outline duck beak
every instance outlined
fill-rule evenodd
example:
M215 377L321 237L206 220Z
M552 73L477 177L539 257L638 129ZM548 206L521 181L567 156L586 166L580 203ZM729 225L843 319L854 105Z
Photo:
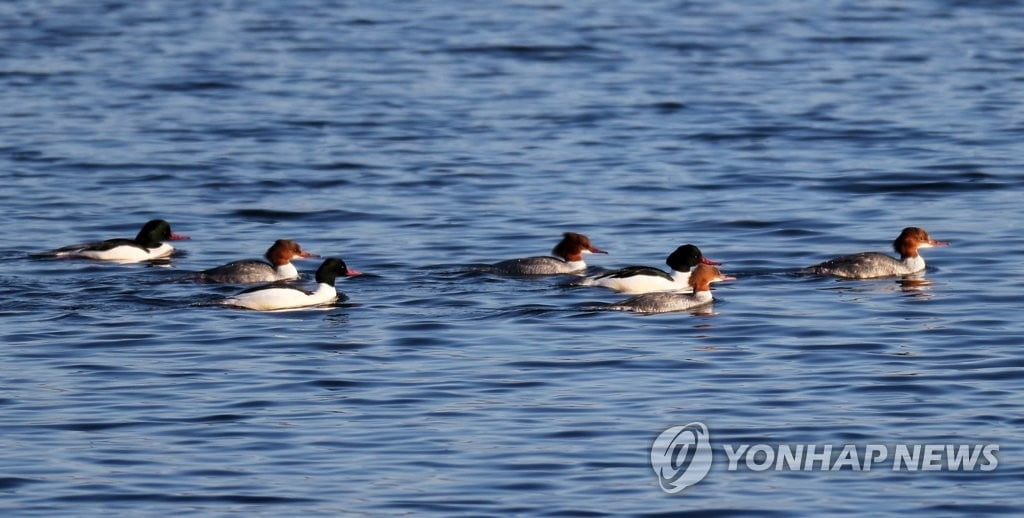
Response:
M346 276L352 277L360 275L363 273L359 271L348 267L347 271Z
M317 254L305 251L301 251L298 255L302 258L316 258L321 257Z
M189 236L181 234L172 233L170 236L169 240L174 241L183 240L187 240L191 239Z
M721 265L721 263L702 256L701 261L702 264L710 265L714 266L719 265Z
M591 253L602 254L607 254L608 252L592 246L589 250Z
M934 247L949 246L950 242L949 241L931 240L928 243Z
M736 280L736 277L732 276L723 275L721 279L719 280L724 281L732 281Z

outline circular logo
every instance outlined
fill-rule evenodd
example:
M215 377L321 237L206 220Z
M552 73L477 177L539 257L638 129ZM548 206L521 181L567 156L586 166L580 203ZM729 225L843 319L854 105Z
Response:
M658 477L662 490L671 494L678 493L702 480L709 472L712 461L712 450L710 445L708 428L702 423L695 422L685 425L672 427L662 432L655 440L651 449L651 465Z

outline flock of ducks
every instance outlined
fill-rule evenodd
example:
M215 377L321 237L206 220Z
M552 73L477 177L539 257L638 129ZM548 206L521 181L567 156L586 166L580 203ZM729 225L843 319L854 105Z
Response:
M360 275L339 258L326 258L315 273L316 288L310 292L288 282L300 278L291 260L320 257L303 249L297 242L283 239L275 242L265 253L266 260L240 260L193 274L197 282L259 285L217 302L222 305L264 311L304 308L332 303L339 297L334 283L338 277ZM631 266L581 278L575 285L600 287L635 296L607 305L606 309L653 313L688 310L712 303L711 283L734 280L717 269L718 263L705 257L696 245L684 244L670 253L665 262L670 271L647 266ZM926 268L918 249L950 244L931 238L925 230L917 227L906 227L892 244L899 259L877 252L867 252L840 257L802 269L797 273L859 279L900 276L918 273ZM104 241L67 246L33 255L40 257L65 257L129 263L165 259L175 250L168 242L190 238L172 232L169 222L158 219L146 223L134 239L109 239ZM479 269L494 274L527 276L581 274L588 268L583 258L585 254L607 254L583 234L567 232L549 255L506 260Z

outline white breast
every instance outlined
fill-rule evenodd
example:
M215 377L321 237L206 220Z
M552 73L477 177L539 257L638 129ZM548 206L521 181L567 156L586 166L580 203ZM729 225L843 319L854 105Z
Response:
M275 277L279 280L290 280L299 278L299 274L295 266L291 262L275 267Z
M137 262L162 258L169 256L173 251L173 247L166 243L162 243L157 248L145 249L136 246L124 245L101 251L85 250L78 253L79 256L91 259L124 262Z
M591 284L608 288L617 291L629 294L640 294L664 291L691 291L688 282L689 273L673 272L673 281L660 276L650 275L635 275L623 278L617 277L610 277L595 279Z
M337 292L335 288L327 284L319 284L317 290L310 295L300 290L289 288L268 288L240 294L234 297L224 300L222 304L263 311L296 308L314 306L331 302L337 299Z

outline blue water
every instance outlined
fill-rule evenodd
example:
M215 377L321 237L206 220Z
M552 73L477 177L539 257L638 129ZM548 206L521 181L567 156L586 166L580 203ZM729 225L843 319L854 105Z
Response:
M653 515L690 511L706 515L1016 515L1024 505L1024 368L1021 311L1024 204L1024 5L1015 1L845 2L524 2L26 1L0 3L0 336L0 511L18 516L195 515ZM680 495L664 495L648 462L651 443L663 429L692 422L707 423L714 443L829 444L999 443L999 466L993 472L729 472L720 456L706 479ZM466 265L547 252L564 231L584 232L611 255L592 258L592 267L657 264L678 244L694 242L739 280L718 285L712 312L646 316L586 309L623 298L605 290L565 287L566 278L522 279L466 272ZM260 254L277 238L291 238L324 256L340 256L367 275L338 282L348 299L326 310L264 314L200 305L238 289L179 281L184 273ZM837 254L887 249L900 228L918 225L954 245L926 251L926 282L844 281L793 276L787 273ZM93 239L129 236L155 216L191 237L167 267L31 259L30 252Z

